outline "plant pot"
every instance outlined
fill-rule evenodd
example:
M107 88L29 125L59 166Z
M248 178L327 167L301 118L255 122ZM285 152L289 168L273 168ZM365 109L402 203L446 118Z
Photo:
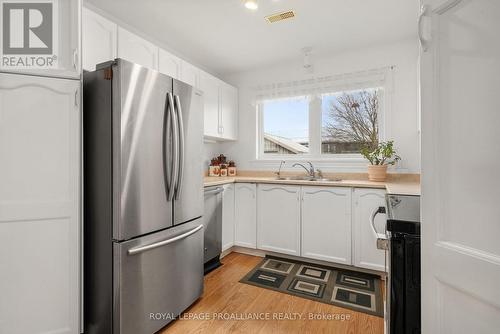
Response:
M387 176L387 165L369 165L368 168L368 177L370 181L374 181L381 182L386 180Z

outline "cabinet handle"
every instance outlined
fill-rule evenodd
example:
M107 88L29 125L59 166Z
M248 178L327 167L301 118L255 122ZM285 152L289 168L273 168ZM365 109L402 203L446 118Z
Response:
M73 66L76 71L77 69L78 56L77 49L74 49L73 52Z
M76 108L78 105L78 89L76 89L74 95L74 104Z

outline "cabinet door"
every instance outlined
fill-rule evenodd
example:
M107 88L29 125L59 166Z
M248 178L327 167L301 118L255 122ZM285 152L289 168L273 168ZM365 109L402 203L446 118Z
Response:
M219 134L221 138L229 140L237 140L238 124L238 91L236 88L225 83L222 82L220 92L220 115Z
M351 265L351 188L313 187L302 187L302 214L301 255L305 257Z
M82 15L82 44L83 68L84 70L93 71L96 65L103 62L115 59L117 54L117 25L101 16L86 8L83 8Z
M222 219L222 249L223 251L228 249L234 245L234 229L235 207L235 191L234 184L224 185L223 200L222 204L223 208Z
M181 81L182 81L194 87L199 88L199 69L194 66L191 64L184 61L182 61L181 77Z
M385 251L377 249L376 241L377 239L371 227L370 219L373 212L380 206L385 206L385 191L376 189L366 189L354 188L354 227L353 239L354 245L354 265L358 267L381 271L385 271ZM376 216L375 225L379 233L383 233L386 229L386 216L380 214Z
M260 249L292 255L300 256L300 186L258 185L258 191L257 248Z
M252 248L256 248L256 184L235 184L235 240L234 245Z
M220 80L205 72L200 72L200 88L204 94L204 135L209 137L213 137L215 138L219 136L219 92Z
M0 284L0 333L79 333L80 229L80 145L81 127L79 99L80 81L73 80L35 77L0 73L0 261L1 265ZM30 320L25 321L28 313Z
M80 46L81 28L81 0L65 0L52 3L52 12L37 8L29 9L29 4L38 1L25 1L26 8L17 11L17 15L6 9L7 3L1 5L4 17L8 15L12 23L22 21L21 15L27 15L35 21L40 20L40 24L51 33L47 34L40 33L36 34L30 31L30 39L11 40L9 44L14 46L13 54L8 54L7 50L3 48L3 54L13 61L8 64L0 63L0 70L5 72L26 73L44 76L68 78L80 78L81 72ZM11 24L11 36L23 36L23 25ZM18 66L20 60L27 66ZM29 62L35 57L34 64ZM52 13L52 18L47 17Z
M138 36L118 26L118 57L143 66L153 69L158 69L158 58L159 48L153 44Z
M167 75L175 79L180 79L181 75L181 66L182 60L175 56L162 49L159 49L159 66L158 70L162 73Z

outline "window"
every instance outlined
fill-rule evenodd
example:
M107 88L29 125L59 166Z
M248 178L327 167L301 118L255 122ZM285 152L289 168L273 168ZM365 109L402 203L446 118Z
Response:
M377 89L362 90L342 92L322 96L322 113L321 154L334 154L359 153L362 148L366 146L374 147L378 145L379 134L378 130L379 92Z
M263 117L263 134L264 146L263 150L264 154L305 154L309 153L309 102L304 96L292 99L284 99L267 101L262 103Z
M330 158L336 156L358 155L363 147L377 145L379 140L379 125L380 121L382 88L373 88L339 91L323 94L314 94L283 99L271 99L263 101L259 104L260 118L260 158L276 156L294 156L299 155L309 158Z

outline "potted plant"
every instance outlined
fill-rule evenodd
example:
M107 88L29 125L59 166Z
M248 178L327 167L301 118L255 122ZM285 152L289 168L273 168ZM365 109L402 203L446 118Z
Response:
M396 154L396 152L394 149L394 145L393 141L389 141L385 142L380 142L375 148L371 147L365 147L361 150L361 154L371 163L368 167L368 177L370 181L385 181L387 176L387 169L388 165L393 165L402 158Z

